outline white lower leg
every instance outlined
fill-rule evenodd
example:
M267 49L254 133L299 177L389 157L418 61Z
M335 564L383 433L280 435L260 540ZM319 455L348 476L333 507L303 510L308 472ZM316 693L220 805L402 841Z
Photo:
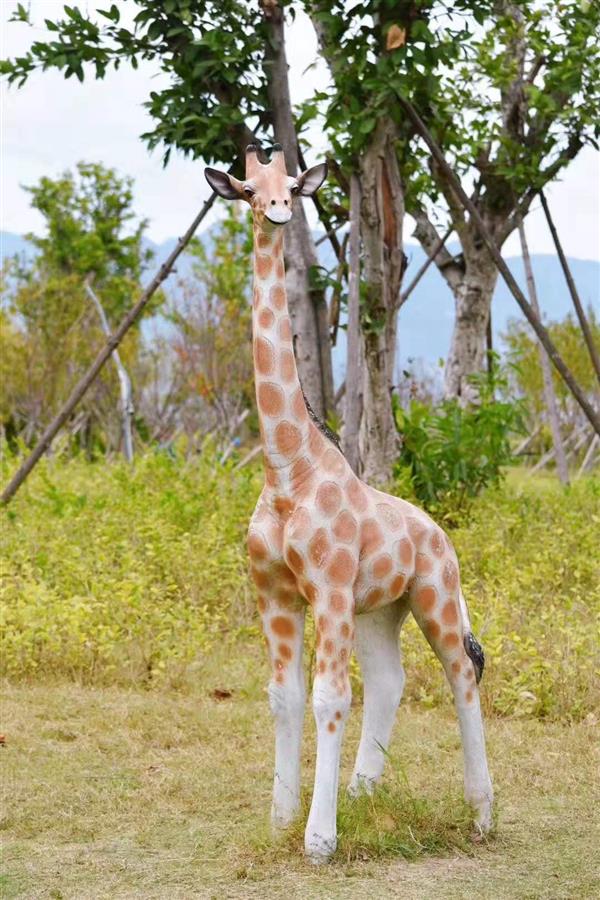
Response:
M271 819L273 826L279 828L287 826L297 815L300 805L300 762L302 733L305 704L305 691L303 673L295 673L288 671L285 684L279 684L274 681L269 685L269 699L275 722L275 765Z
M464 789L466 801L474 808L476 825L484 832L488 831L492 824L493 789L488 769L484 733L478 692L476 688L469 690L470 700L466 699L464 689L457 687L454 692L460 727L464 758Z
M327 677L316 676L314 685L313 702L317 731L317 755L313 798L305 833L305 848L310 861L317 863L327 861L335 850L337 845L336 822L340 755L344 724L349 712L351 698L349 680L345 679L346 683L342 694L335 689Z
M395 605L356 617L355 651L362 671L364 686L364 706L361 738L349 790L353 795L364 789L371 792L382 773L396 713L403 692L405 677L400 655L398 640L399 628L403 617L401 606Z

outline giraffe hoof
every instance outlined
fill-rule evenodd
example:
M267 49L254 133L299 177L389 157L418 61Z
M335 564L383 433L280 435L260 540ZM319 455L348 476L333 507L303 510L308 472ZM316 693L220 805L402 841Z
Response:
M363 774L354 774L348 786L347 792L349 796L355 799L364 794L371 795L374 793L377 779Z
M305 850L307 861L314 865L323 865L328 863L335 852L337 845L337 840L336 835L329 839L324 838L320 835L314 833L309 837L305 837Z

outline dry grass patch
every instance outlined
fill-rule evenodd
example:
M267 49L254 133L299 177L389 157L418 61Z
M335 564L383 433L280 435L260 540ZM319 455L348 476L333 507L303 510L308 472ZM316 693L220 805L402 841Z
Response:
M203 675L201 692L187 695L58 685L50 687L5 686L3 703L5 815L3 820L4 874L1 897L54 898L120 898L261 897L305 897L504 898L565 898L594 896L597 875L598 748L593 723L566 726L529 720L491 720L488 724L491 769L498 797L498 834L485 844L470 841L470 824L460 798L461 764L457 726L450 705L430 711L411 705L400 708L385 785L376 800L340 801L340 850L331 866L314 870L301 858L301 826L279 841L272 840L267 824L272 770L272 728L264 690L264 663L254 654L217 660ZM357 744L361 710L354 707L345 739L342 782L347 782ZM303 758L305 786L310 784L314 762L314 731L309 713ZM231 699L213 700L214 688L235 689Z

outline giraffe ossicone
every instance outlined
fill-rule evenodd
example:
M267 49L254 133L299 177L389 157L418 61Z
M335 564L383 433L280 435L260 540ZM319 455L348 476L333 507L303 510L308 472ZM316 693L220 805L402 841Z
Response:
M407 502L366 485L354 474L341 452L322 432L307 411L294 358L292 330L286 301L283 232L299 196L310 196L322 185L328 170L324 163L294 177L287 174L282 148L275 144L270 162L263 165L253 144L247 148L245 181L208 167L206 178L218 195L250 203L254 224L253 352L257 402L266 480L248 529L248 550L272 672L268 695L275 722L275 770L271 821L282 828L291 822L300 809L300 752L306 693L302 660L305 613L311 607L316 627L316 662L313 686L313 707L318 732L314 791L305 833L305 850L311 862L326 862L336 849L336 816L341 740L351 701L349 663L354 648L364 677L363 727L350 792L371 791L380 777L405 679L399 648L399 629L411 611L442 664L454 696L463 743L465 796L474 808L476 825L485 832L492 822L492 796L478 692L484 656L471 631L466 604L460 587L458 561L449 538L424 512Z

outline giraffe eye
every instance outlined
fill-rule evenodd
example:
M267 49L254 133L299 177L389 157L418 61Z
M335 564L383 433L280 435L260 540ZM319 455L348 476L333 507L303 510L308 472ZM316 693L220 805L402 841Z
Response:
M295 184L291 186L290 191L293 196L298 194L301 187L297 184Z
M244 190L244 193L248 199L252 198L254 196L255 192L251 187L246 186L243 190Z

